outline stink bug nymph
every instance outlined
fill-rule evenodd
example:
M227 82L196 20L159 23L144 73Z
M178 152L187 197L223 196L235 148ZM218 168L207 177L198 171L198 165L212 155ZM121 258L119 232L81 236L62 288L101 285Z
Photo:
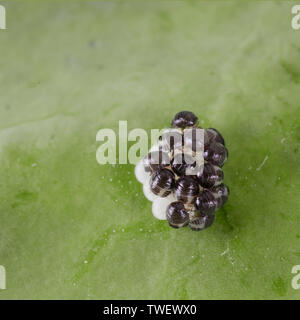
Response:
M150 181L150 188L153 193L161 197L165 197L169 195L173 189L175 185L175 177L172 171L171 171L167 169L160 169L160 170L153 174L153 175Z
M186 176L177 180L175 187L175 197L176 197L178 201L182 201L184 203L190 204L194 203L196 197L199 192L199 185L195 179L191 176Z
M197 125L198 121L198 119L196 115L192 112L188 111L183 111L176 114L171 124L172 124L173 127L175 127L183 129L187 127L191 127Z
M189 215L182 202L176 201L177 202L172 202L167 208L167 214L166 214L169 225L174 228L178 228L183 227L188 225L189 221Z

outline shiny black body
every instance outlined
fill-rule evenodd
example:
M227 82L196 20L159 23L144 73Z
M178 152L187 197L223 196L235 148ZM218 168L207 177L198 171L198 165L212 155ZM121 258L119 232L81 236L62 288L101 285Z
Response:
M152 192L157 195L161 197L165 197L169 195L174 188L175 184L175 177L173 173L170 170L166 169L161 169L152 175L150 182L150 187Z
M160 150L161 151L153 151L146 155L144 159L144 167L146 172L154 172L166 167L166 166L170 165L170 159L167 153Z
M178 228L183 227L188 225L189 221L189 215L182 202L176 201L178 202L172 202L167 208L167 212L166 214L169 225L174 228Z
M191 127L197 125L198 121L198 119L196 115L192 112L188 111L183 111L176 114L171 124L173 127L177 127L183 129L187 127Z
M195 179L191 176L185 176L176 181L175 190L175 195L177 199L178 200L183 202L184 203L190 203L188 204L194 203L195 199L199 192L199 185Z

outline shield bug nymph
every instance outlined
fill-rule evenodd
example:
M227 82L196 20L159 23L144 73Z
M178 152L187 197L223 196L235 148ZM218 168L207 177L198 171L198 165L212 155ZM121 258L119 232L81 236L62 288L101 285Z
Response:
M184 203L190 203L188 204L194 203L196 197L199 192L199 186L196 180L191 176L186 176L181 178L176 181L175 190L175 197L176 197L178 201L182 201Z
M176 201L177 202L172 202L167 208L166 216L168 221L169 225L174 228L178 228L183 227L188 225L189 221L189 215L182 202Z
M197 125L198 123L198 119L196 115L192 112L188 111L183 111L176 114L171 124L173 128L174 127L175 127L183 129L187 127L191 127Z
M178 131L180 130L174 129L169 129L162 133L160 137L159 136L160 145L161 149L169 154L173 154L175 149L176 150L181 150L183 146L183 136L181 132Z
M196 197L195 201L195 205L196 209L200 211L200 213L207 214L212 214L217 210L218 206L218 201L210 190L206 189L204 191L200 192L200 194Z
M190 155L186 153L179 152L178 154L177 152L171 162L171 166L176 175L181 176L187 175L186 174L188 169L193 170L196 166L196 160Z
M228 199L230 191L229 190L228 186L222 183L222 184L219 185L212 188L211 191L218 202L217 207L219 208L223 206L225 204Z
M213 224L215 216L213 215L215 214L209 215L211 214L206 214L198 213L200 214L196 215L190 219L189 226L193 231L200 231L207 228Z
M224 176L221 168L212 164L208 162L204 164L203 171L198 173L196 177L196 178L200 185L205 188L210 188L221 184Z
M157 195L161 197L165 197L169 195L174 188L175 184L175 178L174 173L167 169L160 169L160 170L153 174L150 181L150 188L155 195Z
M228 151L224 145L216 142L217 143L212 143L207 147L205 146L204 156L204 160L213 164L217 166L222 167L226 161L228 156Z
M196 153L202 153L204 149L204 145L205 139L204 129L198 128L199 127L194 127L192 128L188 128L183 131L184 143L184 149L186 150L190 150Z
M225 147L225 141L223 137L218 130L217 130L213 128L207 128L209 129L205 129L204 134L204 140L206 145L210 143L216 142L219 143L223 144Z
M150 172L151 173L157 171L170 165L170 159L167 153L163 151L159 150L160 151L153 151L149 153L145 157L143 161L144 163L144 167L146 172Z

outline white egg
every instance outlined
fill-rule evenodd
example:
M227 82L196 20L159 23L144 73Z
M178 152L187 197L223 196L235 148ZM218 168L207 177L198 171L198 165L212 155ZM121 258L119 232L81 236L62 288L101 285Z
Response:
M153 201L157 199L158 198L160 197L157 196L151 191L149 181L147 182L145 182L143 186L143 191L145 196L148 200L152 202Z
M143 159L142 158L137 164L135 168L135 175L138 181L143 184L149 181L150 175L150 173L146 172L144 169Z
M168 197L163 198L159 197L155 200L153 201L152 208L152 212L155 218L159 219L160 220L166 220L166 210L169 204L177 200L175 198L172 192Z

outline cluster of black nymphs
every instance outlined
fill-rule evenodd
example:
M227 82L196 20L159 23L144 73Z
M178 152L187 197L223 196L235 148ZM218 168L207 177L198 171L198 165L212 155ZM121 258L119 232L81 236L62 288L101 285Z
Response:
M223 177L222 167L227 160L228 154L223 137L216 129L211 128L203 129L198 126L198 119L193 112L183 111L176 114L172 122L172 131L166 131L159 138L159 148L155 151L151 151L143 160L145 171L151 175L150 180L150 190L157 196L171 198L170 203L166 208L166 218L171 227L178 228L189 225L190 229L198 231L208 227L213 223L216 211L227 201L229 194L229 189L226 185L222 183ZM202 141L197 141L197 135L191 135L192 139L183 139L186 130L195 130L202 129L203 135ZM202 144L201 155L202 158L201 169L199 171L198 162L191 160L197 158L197 146ZM186 173L189 168L190 171L188 175Z

